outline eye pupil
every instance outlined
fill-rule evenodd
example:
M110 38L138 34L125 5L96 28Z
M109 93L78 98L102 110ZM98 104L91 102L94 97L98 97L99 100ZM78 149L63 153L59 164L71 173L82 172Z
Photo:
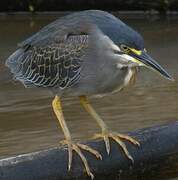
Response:
M121 45L121 49L124 51L129 51L129 48L125 45Z

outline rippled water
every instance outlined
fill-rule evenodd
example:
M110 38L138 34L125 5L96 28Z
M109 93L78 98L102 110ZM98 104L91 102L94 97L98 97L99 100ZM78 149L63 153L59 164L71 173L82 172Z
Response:
M140 16L133 17L132 15L126 16L120 15L121 19L139 31L144 36L147 49L154 58L173 75L176 80L175 82L170 82L161 78L160 76L145 69L141 69L138 78L136 85L131 88L114 95L105 97L100 99L91 99L91 102L97 111L105 120L105 121L111 128L120 132L124 132L176 120L178 116L178 58L178 17L164 18ZM0 16L0 107L0 157L6 157L12 155L24 153L56 146L63 137L61 130L57 128L58 124L52 111L51 104L53 96L47 91L36 89L26 89L19 83L13 81L8 71L4 66L5 59L16 49L16 44L35 32L40 28L58 17L60 15L36 16L9 16ZM64 111L67 122L74 139L82 140L86 139L99 130L94 120L83 110L78 101L78 98L64 98L63 103Z

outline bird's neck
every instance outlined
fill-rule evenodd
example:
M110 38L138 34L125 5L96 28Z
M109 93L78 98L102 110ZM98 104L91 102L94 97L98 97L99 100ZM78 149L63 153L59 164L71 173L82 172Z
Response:
M126 75L124 79L124 86L122 87L126 87L134 84L136 80L136 76L138 71L138 67L128 67L128 69Z

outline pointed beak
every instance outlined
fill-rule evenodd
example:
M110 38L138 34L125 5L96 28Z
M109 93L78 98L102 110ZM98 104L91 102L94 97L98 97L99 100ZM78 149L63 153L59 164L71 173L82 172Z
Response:
M157 72L165 78L169 80L174 81L174 79L169 75L167 71L162 68L164 67L162 67L153 59L145 52L147 51L135 51L137 50L132 51L132 48L129 54L129 55L133 57L135 62L139 64L141 66L146 66L148 68L153 70Z

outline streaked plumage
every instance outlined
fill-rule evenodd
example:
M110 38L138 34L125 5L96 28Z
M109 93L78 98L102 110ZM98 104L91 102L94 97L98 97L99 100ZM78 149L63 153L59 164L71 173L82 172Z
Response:
M137 41L134 41L133 47L140 48L144 46L140 35L110 14L102 11L92 10L90 11L85 11L66 16L58 20L57 20L45 27L40 31L25 41L19 44L19 49L9 57L6 63L11 69L16 79L24 83L25 86L29 87L33 86L50 88L56 91L59 89L59 94L70 94L75 95L88 94L92 95L95 94L103 94L115 91L124 82L124 77L127 73L127 67L123 68L122 72L118 73L118 69L115 68L113 72L114 81L118 79L117 75L123 78L115 85L109 77L112 72L101 72L99 63L103 60L103 65L107 59L103 56L101 60L99 49L103 48L107 51L112 43L120 44L120 40L124 42L124 33L119 33L117 29L120 28L125 28L130 31L129 37L135 36ZM91 89L89 93L89 89L85 89L86 84L82 81L87 81L93 83L94 79L96 83L101 81L101 85L98 83L98 90ZM86 66L90 67L91 62L97 66L92 68L95 72L100 70L100 75L96 75L92 77L90 70L86 68ZM83 91L79 92L78 89L78 83L83 76L91 77L87 79L81 80L81 84L80 87L83 87ZM105 76L107 81L111 83L110 86L102 84L101 78ZM112 66L113 62L111 61L110 63L106 63L107 66ZM86 51L89 56L92 54L91 57L86 57ZM97 31L103 32L98 36ZM85 72L80 72L83 67ZM68 88L74 86L73 90ZM97 42L99 38L101 42ZM67 89L65 93L63 89ZM90 61L89 63L83 61Z
M60 98L62 95L71 96L79 96L82 105L90 115L94 118L101 129L101 133L94 136L104 139L106 150L109 155L110 151L110 143L109 139L112 139L120 145L124 153L129 160L134 161L126 147L123 140L127 140L134 145L138 146L140 145L138 141L129 136L110 131L107 126L87 100L87 96L94 95L100 96L119 91L125 87L134 83L136 77L137 71L140 66L144 66L157 72L166 78L172 80L172 78L161 66L146 53L143 38L134 30L112 15L106 12L94 10L89 10L71 14L55 21L45 27L31 37L19 44L19 49L10 56L5 64L10 68L16 79L21 81L25 86L30 87L34 86L50 89L55 95L52 105L55 114L64 133L65 139L62 143L68 146L68 169L71 170L73 150L79 155L85 167L87 173L92 179L94 176L84 155L81 150L85 150L92 154L97 158L102 158L100 153L87 145L73 142L72 138L64 118Z
M26 48L17 50L17 52L11 56L7 62L8 65L15 67L12 71L15 75L15 78L22 81L26 86L48 87L48 88L52 87L64 89L64 88L72 86L73 83L78 81L80 74L81 69L82 57L87 47L88 41L88 35L79 35L77 36L72 36L68 37L65 41L52 44L42 47L34 46L30 46Z

